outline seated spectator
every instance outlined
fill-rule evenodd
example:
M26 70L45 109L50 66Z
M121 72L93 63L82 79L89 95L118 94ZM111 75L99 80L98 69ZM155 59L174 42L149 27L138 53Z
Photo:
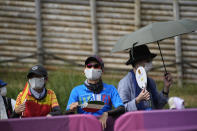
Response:
M13 99L6 97L7 93L7 89L6 87L7 83L6 83L1 80L0 81L0 119L7 119L11 117L12 112L13 112L16 101Z
M20 92L17 98L14 112L13 113L13 117L25 117L44 116L49 116L60 115L61 113L59 105L55 94L51 89L47 89L46 86L46 84L48 80L48 75L47 71L44 67L40 65L37 65L32 67L27 75L28 81L23 91L24 92Z
M168 100L168 96L170 87L172 83L172 78L170 73L165 74L164 77L164 86L161 92L159 93L157 89L156 84L154 80L148 76L148 74L152 67L152 61L156 56L156 54L151 53L147 45L141 45L133 48L130 52L130 58L126 64L129 65L131 64L133 68L123 79L121 79L118 85L118 91L127 111L146 110L158 109L162 109L164 107ZM143 89L140 88L137 83L136 78L136 71L139 66L143 66L146 71L147 75L147 87Z
M84 84L77 86L73 88L68 101L67 108L68 109L65 110L74 112L77 111L77 113L82 114L91 114L96 116L100 116L99 120L104 128L106 128L106 121L109 115L110 116L115 116L120 115L125 112L125 109L123 104L116 89L113 85L109 85L103 82L101 77L104 69L104 64L101 58L97 56L91 56L86 59L84 72L87 79L85 80ZM104 107L101 109L95 112L90 112L83 110L83 109L80 105L88 102L91 101L99 101L104 102ZM115 108L116 109L112 109L112 104Z

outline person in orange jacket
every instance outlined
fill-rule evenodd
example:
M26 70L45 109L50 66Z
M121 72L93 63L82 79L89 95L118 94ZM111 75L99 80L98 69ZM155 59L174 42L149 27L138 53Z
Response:
M27 73L28 82L23 92L20 92L17 98L14 112L13 113L12 117L26 117L43 116L47 116L60 115L61 113L59 105L55 94L51 89L47 89L46 86L46 84L48 80L48 75L47 71L44 67L40 65L35 65L37 66L34 66L30 69L28 75Z

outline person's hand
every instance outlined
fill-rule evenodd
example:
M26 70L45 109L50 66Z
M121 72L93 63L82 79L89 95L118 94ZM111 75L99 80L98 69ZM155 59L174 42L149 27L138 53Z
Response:
M103 130L106 128L107 124L105 123L107 123L108 113L106 112L105 111L99 119L100 123L101 122Z
M136 98L136 102L137 104L141 102L139 101L145 100L149 100L150 99L150 95L148 91L144 88L141 92Z
M25 111L25 102L19 105L15 108L15 112L18 114L20 114Z
M169 92L169 88L171 85L173 81L173 79L170 73L166 73L164 76L164 92L168 93Z
M73 102L70 106L70 110L72 111L75 111L77 108L79 104L80 103L76 102L74 104Z

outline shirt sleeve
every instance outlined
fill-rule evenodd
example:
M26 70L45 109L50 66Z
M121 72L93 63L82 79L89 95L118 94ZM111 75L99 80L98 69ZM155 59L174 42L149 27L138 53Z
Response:
M123 104L121 99L116 88L113 86L112 87L112 92L111 96L113 96L111 98L113 106L116 108L120 106L124 106L124 104Z
M78 94L76 88L74 88L71 92L68 102L66 110L69 110L70 108L70 104L75 103L73 102L78 102Z
M59 106L55 93L52 91L51 102L52 100L52 106L51 104L52 108Z
M120 81L118 85L118 92L125 106L127 112L128 111L133 111L137 110L136 101L135 95L132 85L132 81L129 80L132 80L128 78L132 76L127 75L127 76Z

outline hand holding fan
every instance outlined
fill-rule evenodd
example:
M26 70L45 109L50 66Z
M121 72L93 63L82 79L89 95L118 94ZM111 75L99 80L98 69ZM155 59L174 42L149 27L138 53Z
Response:
M145 69L141 66L137 68L136 73L136 79L139 87L142 89L146 88L147 84L147 75Z
M144 68L140 66L140 67L137 68L136 73L136 78L138 85L141 89L147 88L147 76L146 72ZM152 109L151 106L151 100L149 100L151 99L147 100L149 108L146 108L146 110L151 110Z

